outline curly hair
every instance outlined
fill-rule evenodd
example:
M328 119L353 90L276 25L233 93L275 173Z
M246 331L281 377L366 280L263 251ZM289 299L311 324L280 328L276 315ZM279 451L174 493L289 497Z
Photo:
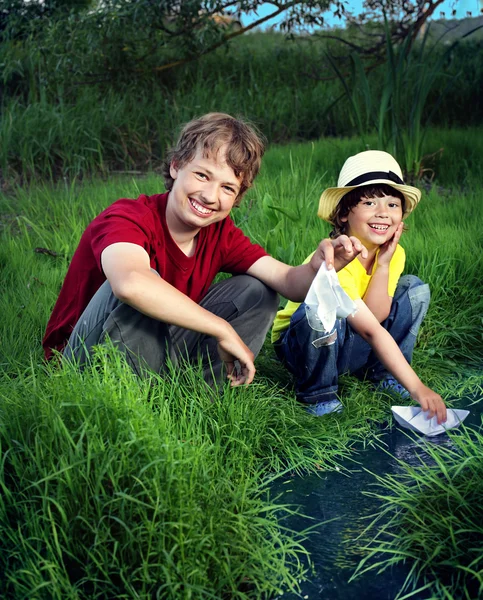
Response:
M163 176L165 181L166 189L170 191L173 185L173 179L170 174L170 166L173 162L180 169L194 158L198 150L202 151L204 158L215 157L222 146L227 146L225 158L226 162L233 170L237 178L241 178L240 190L235 204L238 205L243 195L251 186L260 169L261 160L265 150L265 140L254 126L246 121L223 113L209 113L185 124L175 146L169 150L163 164Z
M387 184L372 184L364 186L360 186L346 193L339 201L331 216L330 214L329 221L333 228L329 235L332 239L347 233L347 221L342 221L343 218L347 217L353 207L355 207L363 198L372 198L376 197L381 198L385 196L392 196L401 200L402 204L402 215L405 213L406 202L403 194L399 191Z

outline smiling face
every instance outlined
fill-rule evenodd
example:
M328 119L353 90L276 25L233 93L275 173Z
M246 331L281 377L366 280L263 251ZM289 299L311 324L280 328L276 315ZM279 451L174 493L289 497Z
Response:
M385 196L381 197L362 198L357 205L353 206L347 216L341 218L341 222L346 222L348 226L347 235L355 236L365 245L368 250L375 249L391 239L402 220L403 212L402 202L399 198L392 196Z
M183 166L178 168L173 162L170 167L170 174L173 180L173 186L169 193L166 216L169 229L175 239L180 236L184 238L196 235L201 228L222 220L229 214L239 194L241 185L241 176L237 177L232 168L225 162L225 148L221 147L215 157L205 157L199 149L194 158Z

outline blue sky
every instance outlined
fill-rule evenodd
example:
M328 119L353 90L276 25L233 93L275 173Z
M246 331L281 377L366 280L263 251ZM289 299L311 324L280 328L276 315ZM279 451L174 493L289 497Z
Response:
M456 9L456 18L461 18L466 17L467 12L471 12L473 16L478 16L483 5L480 2L480 0L447 0L435 11L434 18L439 19L441 11L445 13L446 18L451 18L452 10ZM264 3L257 12L258 17L253 14L245 16L242 20L244 24L248 24L257 18L267 15L274 11L274 7ZM348 8L352 10L356 15L362 13L362 0L349 0L346 4ZM332 16L332 12L328 11L325 18L328 26L339 26L344 25L342 21ZM277 20L266 21L264 27L268 27L274 24L276 24Z

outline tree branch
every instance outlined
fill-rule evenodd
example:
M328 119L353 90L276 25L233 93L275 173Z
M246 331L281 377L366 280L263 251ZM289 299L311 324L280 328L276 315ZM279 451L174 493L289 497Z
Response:
M284 5L272 13L266 16L261 18L247 26L224 35L222 39L197 55L152 68L151 70L157 72L165 71L175 67L183 65L193 61L213 51L222 46L228 41L249 31L257 27L267 21L277 16L291 7L299 3L298 1L293 1Z

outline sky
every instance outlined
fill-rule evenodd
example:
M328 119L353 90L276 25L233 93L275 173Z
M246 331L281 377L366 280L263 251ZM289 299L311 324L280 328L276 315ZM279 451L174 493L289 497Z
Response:
M446 0L435 12L433 18L438 19L441 17L441 12L445 12L445 18L463 18L467 16L467 12L471 12L473 16L478 16L483 5L480 0ZM245 16L242 20L243 24L246 25L258 18L262 17L269 14L274 11L274 7L268 4L263 4L258 10L256 15L252 14ZM348 0L346 3L347 7L356 15L361 14L363 0ZM343 26L343 21L335 17L328 11L325 18L328 26L332 27ZM277 19L266 21L263 27L269 27L277 23ZM456 11L456 16L452 17L452 12L454 8ZM279 15L278 20L281 20Z

